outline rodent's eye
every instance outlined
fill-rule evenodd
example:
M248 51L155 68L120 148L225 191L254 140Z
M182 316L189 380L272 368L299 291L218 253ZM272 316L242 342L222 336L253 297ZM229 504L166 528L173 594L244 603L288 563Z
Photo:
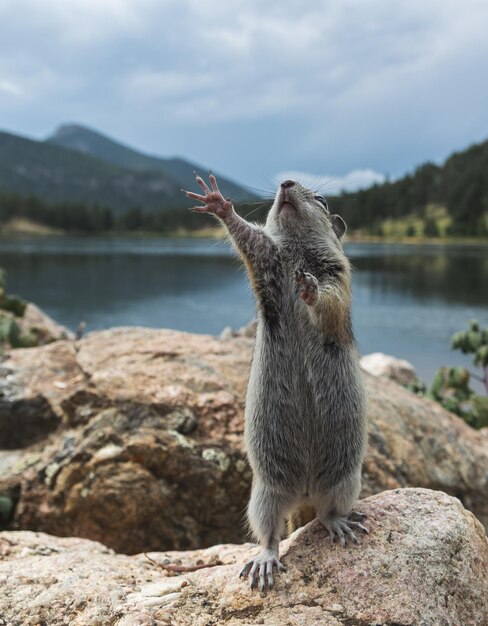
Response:
M314 198L320 202L324 207L328 212L328 205L326 200L323 196L319 195L315 195Z

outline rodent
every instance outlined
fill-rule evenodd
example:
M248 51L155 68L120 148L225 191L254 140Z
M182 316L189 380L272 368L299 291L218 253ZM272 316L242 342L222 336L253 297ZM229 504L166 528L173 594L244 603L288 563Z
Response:
M248 513L249 525L264 550L245 565L240 576L248 576L251 588L258 586L261 591L274 585L274 569L282 570L278 552L285 519L302 505L312 505L331 538L346 546L346 539L356 542L355 529L367 530L361 523L363 515L351 512L360 491L362 464L367 444L365 398L351 320L350 266L341 243L347 227L341 217L330 213L325 200L293 180L282 181L263 227L249 223L236 213L230 200L221 195L214 175L210 175L210 188L198 175L196 180L205 194L185 193L205 205L192 208L197 212L214 214L222 221L246 266L256 299L258 320L255 345L247 393L245 415L245 443L253 477Z

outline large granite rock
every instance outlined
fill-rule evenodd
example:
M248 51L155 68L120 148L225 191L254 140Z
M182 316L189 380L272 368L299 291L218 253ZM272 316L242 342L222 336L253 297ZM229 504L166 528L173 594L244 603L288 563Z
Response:
M252 340L243 336L226 340L172 331L131 328L92 333L79 342L59 341L44 347L10 351L3 365L9 372L10 390L4 395L4 407L22 400L27 408L42 400L59 421L56 432L46 428L46 439L23 450L0 453L0 464L4 469L0 484L0 494L15 504L11 528L38 530L60 535L77 535L98 540L122 552L133 553L145 550L200 547L219 542L240 542L245 536L244 517L251 477L242 448L242 417ZM463 421L429 400L421 399L392 382L365 374L369 408L370 445L363 472L363 496L398 487L415 486L437 489L457 496L483 523L488 524L488 447L485 432L472 430Z
M392 356L377 352L366 355L361 358L361 367L367 372L372 375L390 379L402 385L414 384L417 380L416 372L412 364L405 360L396 358Z
M360 502L358 508L366 514L371 534L362 536L358 544L345 548L331 542L322 526L316 521L300 529L281 544L282 560L288 571L277 576L275 588L266 594L250 591L246 582L237 578L243 563L257 551L252 545L220 546L188 553L176 552L129 556L115 554L100 544L80 539L62 539L30 532L6 532L0 534L0 617L10 626L117 624L121 626L205 626L220 624L232 626L257 624L327 626L380 624L384 626L483 626L488 620L488 542L481 525L457 500L442 493L419 489L387 491ZM182 573L174 575L175 565Z
M146 549L185 548L213 544L222 540L239 541L243 535L243 515L251 476L241 448L242 410L247 352L204 336L140 329L120 330L90 335L75 345L60 342L39 350L13 350L8 363L17 387L23 387L26 399L43 396L66 426L40 446L27 450L20 462L10 464L11 471L3 482L5 494L18 500L13 527L41 530L60 535L80 535L101 541L120 551L131 553ZM35 356L42 361L42 373L37 373Z

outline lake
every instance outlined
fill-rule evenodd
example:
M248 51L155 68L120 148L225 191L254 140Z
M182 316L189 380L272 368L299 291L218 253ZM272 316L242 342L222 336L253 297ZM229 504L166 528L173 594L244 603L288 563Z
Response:
M123 325L163 327L200 333L219 334L225 326L241 327L254 317L254 302L243 270L227 242L201 239L67 238L40 238L30 240L0 241L0 265L8 272L8 290L34 302L59 322L74 330L83 319L87 324L87 331ZM459 353L450 351L449 341L452 334L466 326L469 319L475 318L488 326L488 255L486 247L457 245L415 245L364 243L348 243L345 248L354 268L353 281L353 320L360 350L363 354L379 351L410 360L423 380L430 381L439 366L450 364L468 365L471 361Z

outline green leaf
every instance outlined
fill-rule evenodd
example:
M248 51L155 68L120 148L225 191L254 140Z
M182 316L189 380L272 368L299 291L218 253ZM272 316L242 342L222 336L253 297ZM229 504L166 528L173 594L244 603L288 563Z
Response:
M27 304L24 300L20 298L15 296L7 295L3 299L0 305L3 310L9 311L18 317L23 317L24 315Z
M474 359L474 363L481 366L486 367L488 366L488 345L484 345L480 347L479 347L477 351Z
M469 383L470 375L467 369L462 367L451 368L449 375L449 383L453 386L460 389L466 389Z
M10 335L13 322L13 319L9 316L5 314L0 314L0 342L8 341L10 344Z
M476 416L476 427L479 429L488 426L488 396L484 396L474 395L471 401L472 401Z
M471 320L470 323L470 330L475 331L479 331L479 325L477 321L478 320Z
M470 331L467 336L467 344L471 352L475 352L482 343L482 338L480 333L475 331Z
M13 514L14 506L12 499L6 496L0 496L0 524L4 526L9 522Z
M459 331L452 335L451 342L451 349L461 349L462 344L463 346L465 333L464 331Z
M445 387L446 381L446 368L440 368L437 372L433 380L431 387L431 394L435 399L439 399L441 391Z

